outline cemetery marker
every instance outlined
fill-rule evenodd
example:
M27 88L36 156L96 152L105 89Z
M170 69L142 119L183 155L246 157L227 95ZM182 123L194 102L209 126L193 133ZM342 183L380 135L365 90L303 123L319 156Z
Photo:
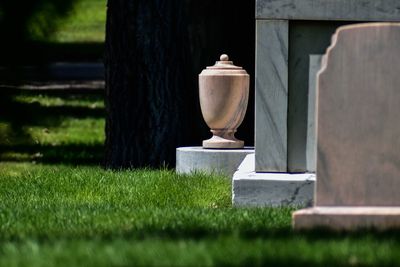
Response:
M318 75L317 89L317 178L315 195L315 207L295 212L293 216L295 229L306 229L316 227L328 227L334 229L376 228L381 229L400 227L400 195L398 191L400 187L400 125L399 121L400 107L400 77L399 73L400 59L400 23L371 23L340 27L332 39L332 43L323 59L322 67Z

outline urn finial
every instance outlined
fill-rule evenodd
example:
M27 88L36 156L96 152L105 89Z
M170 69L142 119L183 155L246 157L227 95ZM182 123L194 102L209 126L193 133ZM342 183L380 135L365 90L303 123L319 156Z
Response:
M220 61L229 61L229 56L226 54L222 54L220 57Z

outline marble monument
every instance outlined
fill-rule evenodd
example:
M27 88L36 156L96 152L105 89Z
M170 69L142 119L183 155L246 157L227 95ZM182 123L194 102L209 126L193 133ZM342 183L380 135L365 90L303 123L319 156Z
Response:
M332 43L322 60L322 67L318 75L317 86L317 177L315 193L315 204L313 208L298 211L293 214L295 229L305 229L317 227L328 227L334 229L383 228L400 227L400 152L400 125L399 121L400 107L400 77L399 73L400 59L400 23L368 23L341 27L332 38Z

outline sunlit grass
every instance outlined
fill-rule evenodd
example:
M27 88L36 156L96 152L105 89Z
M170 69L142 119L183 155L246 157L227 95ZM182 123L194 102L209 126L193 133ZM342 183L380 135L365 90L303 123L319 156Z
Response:
M61 107L86 107L94 109L95 108L104 108L104 102L102 99L79 95L72 94L68 96L61 97L57 96L51 96L44 94L39 94L35 95L29 94L30 95L23 94L19 94L21 95L17 95L12 99L18 102L31 103L37 103L43 106L48 107L52 106Z
M106 0L78 0L75 7L67 18L62 20L56 32L50 38L51 41L58 42L104 42L105 36L106 7Z
M179 175L170 170L140 170L110 171L97 167L73 167L60 164L55 165L23 163L0 163L0 265L9 266L107 266L111 265L168 266L266 266L395 266L399 265L400 239L397 233L384 233L364 232L352 234L336 234L324 232L296 233L291 230L291 208L267 208L261 209L231 208L230 181L226 177L201 174Z
M105 137L104 102L101 95L90 93L69 93L65 95L59 94L54 95L45 93L35 94L28 90L18 90L4 103L5 109L0 111L0 160L8 161L13 160L17 161L46 162L83 163L87 162L101 164L103 147Z
M36 41L59 43L74 43L97 42L104 42L105 34L106 10L106 0L76 0L73 4L72 9L62 16L54 16L51 9L44 8L34 16L29 26L30 30L31 38ZM53 31L49 33L41 29L46 28L46 24L50 23L47 19L51 19Z
M381 233L377 232L335 233L320 231L297 233L291 229L291 214L295 208L235 208L231 206L231 182L229 177L196 173L189 175L179 175L168 169L138 169L114 171L103 169L100 165L104 139L104 122L102 96L91 93L41 93L35 94L30 91L15 91L1 97L0 122L0 215L0 266L204 266L400 266L400 236L398 232Z
M65 144L76 144L103 145L104 141L104 129L105 125L104 120L89 118L76 119L70 118L65 118L55 127L43 127L39 126L26 128L26 132L30 135L34 143L44 145L53 145L53 146Z

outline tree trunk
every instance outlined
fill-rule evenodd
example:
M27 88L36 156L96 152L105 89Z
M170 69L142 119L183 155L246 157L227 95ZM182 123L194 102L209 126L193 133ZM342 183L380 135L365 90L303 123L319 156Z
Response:
M109 0L107 16L105 65L106 73L106 108L107 112L106 127L106 143L105 166L111 168L142 167L148 166L157 167L164 164L173 166L175 157L175 148L182 140L182 133L179 125L183 118L183 101L186 75L183 71L185 63L185 31L184 10L180 0Z

